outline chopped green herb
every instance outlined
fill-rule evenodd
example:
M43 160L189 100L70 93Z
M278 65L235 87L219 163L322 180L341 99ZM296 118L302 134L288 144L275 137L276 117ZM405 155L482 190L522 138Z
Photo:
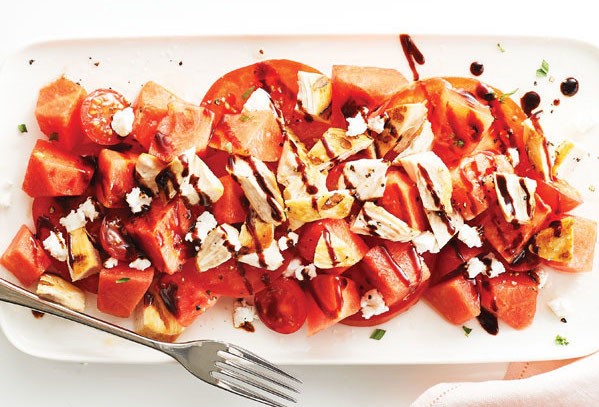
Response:
M248 99L250 95L254 92L255 88L255 86L252 86L246 90L241 96L243 100L244 100Z
M117 280L116 279L116 283L124 283L129 281L131 279L127 277L123 277L125 278L121 278Z
M594 185L589 185L589 191L594 192L595 192L596 189Z
M463 148L465 144L463 140L461 139L454 139L454 140L453 144L458 147L461 148Z
M378 329L375 329L370 336L370 339L378 340L382 339L386 332L385 330L376 328Z
M59 137L59 136L57 132L52 132L54 133L51 133L48 137L50 141L58 141Z
M20 133L26 133L28 132L28 128L27 130L26 124L23 123L18 125L18 129Z
M497 48L498 48L500 52L504 53L505 52L505 48L503 47L501 43L497 43Z
M505 98L510 97L516 93L519 89L520 88L517 88L512 91L507 93L502 94L499 99L499 102L502 103L503 103Z
M246 122L251 119L251 117L247 115L245 115L245 114L241 116L240 119L242 122Z
M468 337L471 332L472 332L472 328L470 328L466 326L462 326L462 328L464 332L466 337Z
M554 341L556 345L565 346L569 344L569 342L566 338L561 336L562 335L556 335L555 339Z
M541 65L541 66L538 70L537 68L536 75L538 77L546 77L549 71L549 65L547 61L543 59Z

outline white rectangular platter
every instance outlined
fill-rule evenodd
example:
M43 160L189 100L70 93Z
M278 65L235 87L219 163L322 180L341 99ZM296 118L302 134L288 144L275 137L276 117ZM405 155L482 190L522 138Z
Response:
M4 251L20 224L32 226L31 201L20 189L28 157L36 138L42 137L33 114L39 88L63 74L90 90L100 87L113 87L132 101L143 83L152 79L191 102L198 103L212 82L228 71L263 59L276 58L296 59L329 74L332 64L351 64L397 68L411 78L397 35L385 35L139 38L70 40L33 44L6 60L0 75L0 187L11 196L11 207L0 209L0 251ZM474 321L465 324L474 329L467 338L461 327L448 324L423 301L407 313L381 326L387 333L381 341L369 339L372 328L354 328L339 325L308 338L303 330L288 336L276 334L257 322L255 334L234 329L231 320L231 304L225 301L202 317L184 333L180 340L207 338L229 341L245 347L281 364L409 364L486 362L555 359L586 355L599 349L599 278L596 259L594 272L571 275L550 272L547 284L541 291L534 325L522 331L516 331L500 323L500 333L491 337ZM526 37L422 36L413 38L426 57L426 63L418 69L422 78L433 76L469 76L470 62L481 61L486 68L480 79L508 92L518 88L515 99L530 89L541 93L544 112L541 121L547 135L558 139L568 137L582 142L591 150L592 158L578 172L575 183L587 201L576 212L597 220L599 192L592 192L598 168L599 119L599 50L587 44L568 40ZM35 320L30 311L10 305L0 307L0 323L9 340L24 352L41 357L84 362L114 362L153 363L167 360L162 355L96 331L48 316ZM567 324L562 323L547 307L547 301L561 297L572 305ZM580 80L580 91L571 99L559 94L559 83L570 75ZM131 322L102 315L95 311L95 299L90 295L88 312L127 327ZM550 65L549 77L537 79L534 74L544 58ZM557 334L568 337L569 346L558 346L553 342ZM26 122L30 133L20 135L16 126ZM555 98L561 98L560 106L551 106ZM0 275L15 281L4 269Z

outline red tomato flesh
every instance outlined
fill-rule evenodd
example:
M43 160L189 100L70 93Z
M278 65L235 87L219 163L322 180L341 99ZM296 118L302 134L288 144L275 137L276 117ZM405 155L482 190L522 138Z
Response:
M98 144L103 145L112 145L120 143L122 139L111 127L112 119L113 115L119 111L129 106L129 104L121 94L111 89L98 89L89 94L83 101L80 114L81 124L85 134L89 139Z
M284 334L289 334L298 331L303 325L306 320L307 312L306 296L296 280L285 278L281 278L274 282L265 289L256 294L254 299L257 312L261 320L266 326L275 331Z

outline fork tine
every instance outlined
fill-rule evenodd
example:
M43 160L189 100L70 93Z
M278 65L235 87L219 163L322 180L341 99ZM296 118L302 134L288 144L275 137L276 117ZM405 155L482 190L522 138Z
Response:
M286 407L286 406L270 399L268 399L257 393L253 391L239 386L227 380L222 379L218 379L214 385L230 392L247 398L264 404L273 407Z
M296 403L297 401L296 399L279 391L267 386L262 383L255 380L251 377L246 376L232 370L227 370L221 369L217 372L230 378L237 380L255 387L263 391L271 394L291 402Z
M284 388L288 390L299 394L299 390L281 381L279 381L272 377L264 374L255 370L249 368L233 361L229 359L226 359L225 362L217 362L220 368L220 364L226 365L232 367L252 376L258 377L261 379Z
M242 359L249 360L266 369L279 374L287 378L300 384L303 384L303 382L290 374L275 366L266 360L255 354L249 351L230 344L228 344L228 349L226 353L236 356Z

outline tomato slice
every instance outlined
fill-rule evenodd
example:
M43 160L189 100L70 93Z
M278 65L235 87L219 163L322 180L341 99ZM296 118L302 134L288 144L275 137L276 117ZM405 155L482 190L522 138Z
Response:
M294 280L286 278L280 278L272 283L269 287L259 292L255 296L255 305L259 316L261 320L266 326L275 331L284 334L289 334L295 332L301 328L305 321L307 316L307 303L305 295L298 283Z
M98 89L90 93L83 101L80 114L82 127L87 137L96 143L102 145L112 145L117 144L123 139L111 128L112 118L115 113L129 106L129 102L119 93L110 89Z

